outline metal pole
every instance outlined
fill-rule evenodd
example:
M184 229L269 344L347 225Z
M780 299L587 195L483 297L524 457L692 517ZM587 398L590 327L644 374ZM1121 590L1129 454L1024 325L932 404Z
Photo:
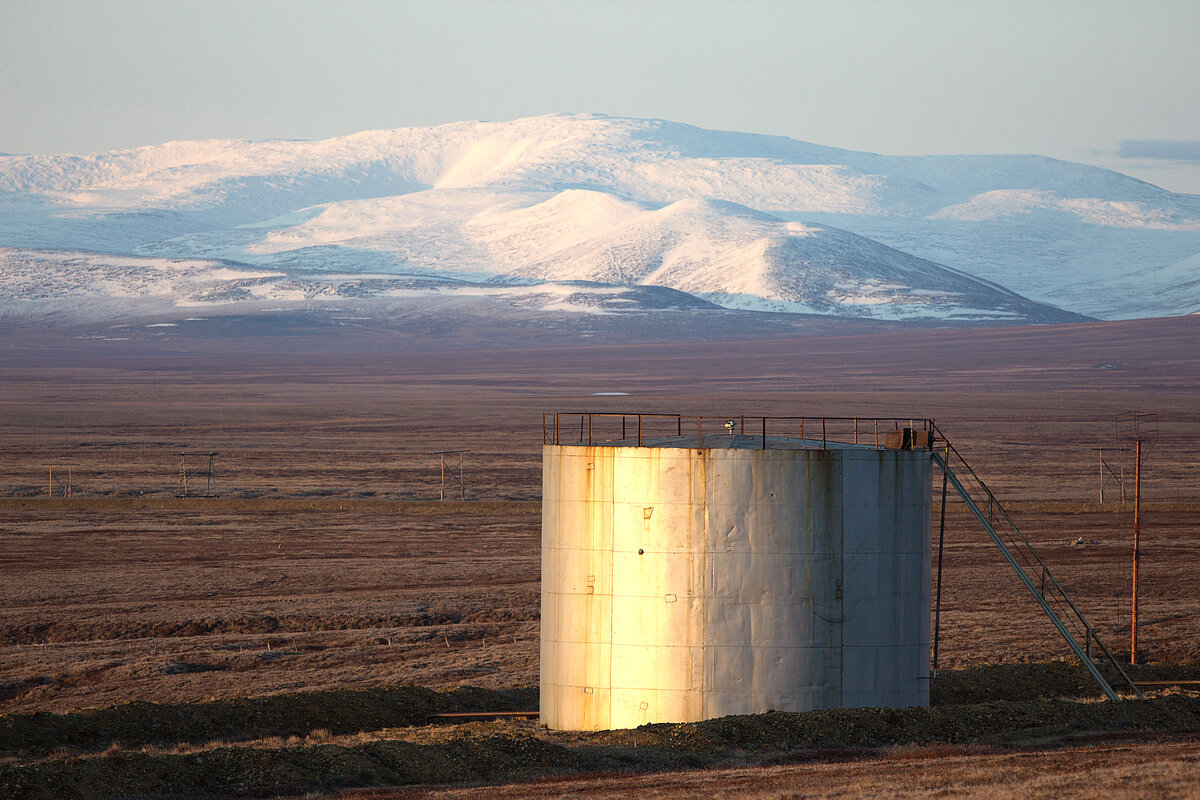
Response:
M940 522L937 567L937 577L935 611L935 623L933 653L933 675L937 677L939 660L940 620L940 613L942 593L942 581L945 525L948 481L949 445L947 441L945 461L943 465L943 481L941 499Z
M1103 454L1103 448L1100 448L1099 454L1100 462L1100 502L1104 504L1105 464Z
M1131 640L1130 663L1136 665L1138 657L1138 620L1139 616L1138 593L1140 550L1140 486L1141 440L1137 439L1135 443L1135 479L1133 533L1132 595L1131 606Z
M463 460L464 454L460 451L459 479L460 485L460 501L465 501L465 482L463 474Z
M761 449L766 449L766 418L765 416L761 419L762 437Z
M1119 457L1120 473L1121 501L1123 505L1126 501L1126 492L1124 480L1124 450L1121 450Z
M50 497L54 497L54 488L53 469L53 465L51 464L47 466L49 466L49 493Z
M440 493L439 500L444 502L445 496L445 463L444 454L440 454L440 474L441 478L440 485Z

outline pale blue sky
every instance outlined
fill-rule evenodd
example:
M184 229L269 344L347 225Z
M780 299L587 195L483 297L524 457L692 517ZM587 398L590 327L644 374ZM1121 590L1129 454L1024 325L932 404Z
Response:
M500 120L560 111L585 111L676 120L713 128L780 134L827 145L886 153L1037 153L1112 167L1178 191L1200 191L1200 1L1113 2L924 0L818 2L679 0L477 0L473 2L182 0L0 0L0 152L85 152L196 138L227 137L321 138L365 130L479 119Z

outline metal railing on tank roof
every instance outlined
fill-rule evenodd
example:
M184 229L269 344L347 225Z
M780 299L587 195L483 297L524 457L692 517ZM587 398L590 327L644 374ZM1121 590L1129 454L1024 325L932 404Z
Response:
M759 449L767 449L769 439L774 437L818 442L822 450L832 443L884 447L888 432L919 431L928 433L928 443L921 444L922 449L932 445L936 429L931 419L907 417L764 416L756 415L687 416L669 413L605 412L556 412L543 414L543 444L559 445L582 444L589 445L620 442L639 447L665 438L695 435L697 449L703 449L705 434L736 434L758 440ZM910 438L903 446L913 446Z

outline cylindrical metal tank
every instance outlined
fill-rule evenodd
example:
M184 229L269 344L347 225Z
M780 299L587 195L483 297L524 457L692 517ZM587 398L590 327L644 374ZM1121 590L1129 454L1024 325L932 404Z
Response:
M656 441L651 446L545 445L543 453L541 656L541 721L553 729L596 730L633 727L646 723L694 721L726 715L850 706L908 706L928 703L930 578L931 462L928 451L880 449L850 445L814 446L788 439L707 436L700 450L694 437Z

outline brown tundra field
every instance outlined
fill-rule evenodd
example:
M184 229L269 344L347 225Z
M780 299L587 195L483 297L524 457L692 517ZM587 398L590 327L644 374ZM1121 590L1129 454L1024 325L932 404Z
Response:
M538 334L502 347L468 334L406 336L383 328L252 336L236 328L190 337L131 332L114 342L87 332L0 330L0 797L339 796L358 798L475 797L1073 797L1200 797L1200 379L1200 316L1066 326L928 330L827 324L787 337L680 343ZM1130 409L1158 415L1143 467L1139 681L1146 682L1146 701L1103 701L982 530L958 503L948 505L939 664L931 708L776 714L591 734L552 733L520 717L427 726L435 712L536 709L538 682L540 478L543 411L677 412L687 416L787 415L932 418L998 496L1111 649L1129 658L1132 510L1112 481L1101 504L1099 447L1117 448L1114 417ZM188 497L180 497L180 460L188 471ZM1133 499L1132 462L1125 460L1127 500ZM215 451L211 489L203 470Z

